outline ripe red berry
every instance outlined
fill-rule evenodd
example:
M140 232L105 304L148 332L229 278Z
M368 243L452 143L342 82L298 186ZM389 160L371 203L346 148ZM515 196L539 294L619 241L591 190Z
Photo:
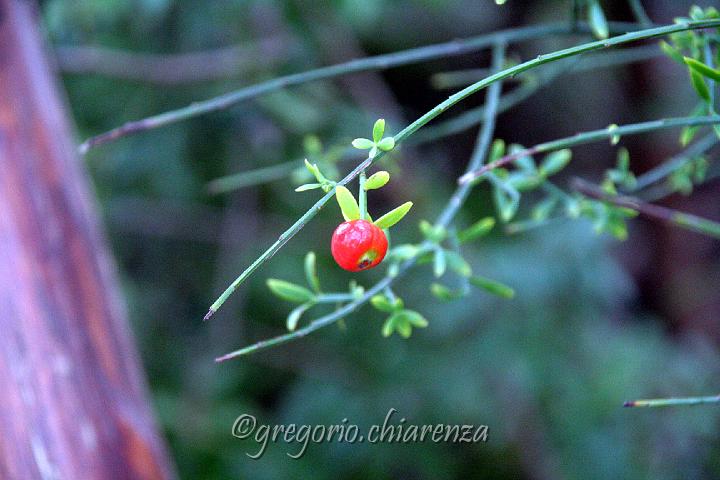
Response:
M359 220L346 221L337 227L333 234L331 242L331 250L333 257L341 268L354 272L374 267L382 261L387 251L388 243L385 233L377 226L365 220Z

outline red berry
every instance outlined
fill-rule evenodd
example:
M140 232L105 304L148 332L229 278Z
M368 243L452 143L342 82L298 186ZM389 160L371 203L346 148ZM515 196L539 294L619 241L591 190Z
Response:
M365 220L352 220L340 224L333 233L331 244L331 250L333 257L341 268L354 272L369 269L379 264L385 256L388 246L388 242L384 232L377 226Z

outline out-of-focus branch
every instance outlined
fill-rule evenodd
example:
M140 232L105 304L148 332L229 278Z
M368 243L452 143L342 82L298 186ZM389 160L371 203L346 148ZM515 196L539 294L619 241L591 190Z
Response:
M134 81L153 83L163 85L173 85L226 79L240 76L254 69L270 67L285 60L291 51L291 42L282 37L273 37L250 43L211 50L179 54L159 54L131 52L98 46L79 46L61 45L55 47L55 55L59 69L64 73L98 75Z
M720 238L720 224L694 215L680 212L664 207L644 202L636 198L622 195L609 195L597 186L575 177L571 186L577 191L588 197L633 210L644 216L660 221L669 225L689 230L716 238Z

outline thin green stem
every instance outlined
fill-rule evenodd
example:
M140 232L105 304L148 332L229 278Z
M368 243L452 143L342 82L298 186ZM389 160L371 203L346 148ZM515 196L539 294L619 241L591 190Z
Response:
M88 139L79 146L79 152L84 155L91 148L131 135L187 120L195 117L229 108L241 102L289 87L313 81L361 72L386 69L430 60L461 55L490 47L498 42L516 42L554 35L591 31L585 23L575 28L563 22L554 23L504 30L463 40L457 40L393 53L358 59L343 63L280 77L218 96L210 99L193 103L188 106L135 121L128 122L119 127ZM630 23L611 23L610 28L613 33L623 32L636 29L638 25Z
M360 212L360 219L366 219L367 215L367 191L365 190L366 174L365 170L360 172L359 179L359 185L358 200Z
M660 221L669 225L700 233L711 237L720 239L720 223L715 222L693 215L680 212L664 207L652 204L646 203L636 198L622 195L609 195L597 186L576 178L573 182L573 188L584 195L607 203L633 210L644 216Z
M624 402L623 407L658 407L681 406L708 404L715 404L720 403L720 395L713 396L690 397L655 399L648 399L629 401Z
M459 102L495 83L548 63L593 51L651 38L688 30L720 26L720 20L704 20L700 21L689 21L678 24L629 33L601 41L596 41L543 55L531 60L496 73L452 95L399 132L394 138L397 145L435 118ZM335 194L334 186L288 229L229 286L211 306L204 319L209 319L236 289L261 265L275 254L291 238L306 225ZM375 161L381 158L385 152L380 151L373 157L369 157L362 162L344 178L337 183L343 186L355 178Z
M645 189L651 185L666 178L673 173L681 168L690 161L694 160L697 156L701 155L718 143L718 138L715 133L711 133L691 145L684 151L679 154L674 156L656 167L637 177L636 183L634 187L626 192L630 193Z
M615 128L607 128L581 133L568 137L544 143L509 154L474 171L467 173L458 179L458 183L463 184L472 182L493 170L510 164L519 158L562 149L594 142L612 137L639 134L664 129L691 126L720 124L720 115L699 117L685 117L664 119L625 125Z
M292 160L284 163L237 173L221 177L207 183L207 192L213 194L221 194L256 185L267 183L287 177L292 172L303 165L302 160Z
M646 28L652 25L652 23L643 6L640 0L628 0L629 5L635 17L639 24Z
M432 242L426 241L421 244L415 257L407 260L400 265L397 272L394 276L387 275L366 291L364 295L358 299L348 303L332 313L313 321L306 326L293 332L262 341L227 354L216 359L219 362L251 353L267 348L295 340L326 326L333 324L359 308L369 301L373 296L383 291L391 292L390 287L395 280L399 278L415 265L419 257L432 250L435 246ZM501 83L497 82L490 87L486 101L488 106L485 121L479 134L476 148L468 166L468 171L481 165L487 154L494 129L501 88ZM439 216L436 224L446 226L453 218L466 198L469 191L470 186L457 186L454 194L446 207ZM493 51L493 64L498 71L505 59L505 48L504 44L496 45Z

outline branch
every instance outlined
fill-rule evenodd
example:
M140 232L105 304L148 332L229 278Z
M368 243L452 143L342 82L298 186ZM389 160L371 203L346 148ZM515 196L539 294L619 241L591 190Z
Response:
M461 55L489 47L498 42L515 42L543 37L548 35L577 33L576 29L564 23L552 23L541 25L504 30L464 40L459 40L387 54L364 58L308 71L280 77L203 101L193 103L185 107L127 123L109 131L88 139L79 146L80 153L85 154L90 148L113 141L126 136L158 128L209 113L226 109L238 103L288 87L318 80L331 78L352 73L385 69L435 59ZM635 29L637 24L627 23L611 23L610 28L615 33ZM693 25L706 22L688 22L688 27L676 31L691 28L704 28ZM584 23L580 30L586 32L590 29Z
M475 181L492 170L506 166L523 157L562 149L615 137L639 134L663 129L690 126L720 124L720 115L699 117L685 117L664 119L590 131L576 134L576 135L544 143L509 154L474 171L466 173L457 180L461 184Z
M399 268L396 276L386 276L365 292L362 297L345 305L334 312L312 322L307 326L296 331L265 340L222 356L215 360L219 362L251 353L297 339L338 321L367 303L370 299L392 285L395 280L400 277L416 264L417 258L432 250L433 246L429 241L425 241L421 245L416 256L404 262ZM467 170L477 168L487 155L494 130L502 83L498 81L489 88L486 102L487 106L483 126L479 135L476 147ZM455 192L437 220L438 225L447 226L452 220L466 199L471 186L467 185L457 187ZM505 44L498 44L493 51L493 71L499 70L504 62L505 54Z
M589 183L579 178L575 178L572 183L572 187L579 192L588 197L603 201L617 206L627 208L635 211L644 216L658 220L669 225L681 228L703 234L720 239L720 224L697 216L680 212L664 207L643 202L637 198L620 195L609 195L597 186Z
M687 30L720 26L720 20L703 20L701 21L689 21L674 25L634 32L608 39L588 43L547 54L496 73L452 95L406 127L394 137L396 146L443 112L468 97L497 82L517 75L545 64L589 52ZM318 201L299 219L288 229L227 288L211 306L203 320L209 319L234 291L261 265L270 258L291 238L307 224L332 197L335 192L335 187ZM344 178L338 182L338 186L345 185L356 177L362 171L371 166L374 161L383 157L386 152L380 151L373 157L368 157ZM707 121L708 116L692 120L702 125L703 118ZM648 122L652 124L669 122L665 121ZM614 135L621 134L616 129ZM471 171L465 175L471 175Z
M131 52L97 46L55 46L55 54L59 68L65 73L78 74L95 74L135 81L155 83L162 85L175 85L179 84L238 77L251 66L260 66L267 67L267 63L272 63L286 56L290 46L285 38L267 38L250 44L233 46L212 50L179 54L156 54Z
M720 403L720 395L714 395L716 396L693 397L657 399L649 399L629 401L624 402L623 407L656 407L681 406L707 404L715 404Z
M715 145L719 141L716 133L711 133L696 142L690 146L684 151L672 157L656 167L637 177L636 183L632 190L628 190L628 192L635 192L644 189L653 184L665 178L681 168L688 162L701 155Z

